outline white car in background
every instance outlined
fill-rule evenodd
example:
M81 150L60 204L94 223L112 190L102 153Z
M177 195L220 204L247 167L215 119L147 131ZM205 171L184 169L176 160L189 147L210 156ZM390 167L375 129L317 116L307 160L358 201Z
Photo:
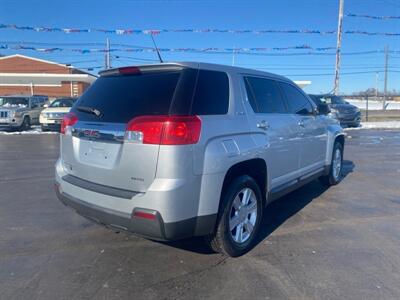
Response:
M60 131L62 119L63 119L64 115L68 113L73 105L76 99L74 98L58 98L53 101L50 105L41 112L40 117L40 121L39 119L41 125L42 131Z

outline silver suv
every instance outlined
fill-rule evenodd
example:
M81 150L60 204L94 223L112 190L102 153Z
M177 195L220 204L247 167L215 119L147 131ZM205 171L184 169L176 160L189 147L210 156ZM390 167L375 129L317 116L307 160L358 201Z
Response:
M329 186L340 182L344 142L344 134L337 120L318 114L318 109L305 93L291 81L283 77L259 71L204 63L170 63L164 64L104 70L98 79L81 97L64 118L61 129L61 153L56 165L56 191L59 199L85 217L118 231L124 230L157 240L174 240L194 236L203 236L212 249L230 256L240 256L254 245L265 207L273 200L316 178Z
M47 96L33 95L34 96L28 95L15 95L13 96L0 96L0 129L12 129L25 130L29 129L32 124L39 124L39 116L44 107L45 103L49 100Z

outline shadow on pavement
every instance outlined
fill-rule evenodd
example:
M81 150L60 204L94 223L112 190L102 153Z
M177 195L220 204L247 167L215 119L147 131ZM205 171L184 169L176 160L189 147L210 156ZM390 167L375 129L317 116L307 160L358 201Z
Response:
M296 190L271 203L264 211L263 220L259 234L255 243L255 246L261 242L266 238L288 219L297 213L315 199L325 192L328 188L320 183L317 179ZM202 254L215 254L205 243L202 237L191 238L172 242L159 242L165 245L185 250ZM354 171L355 165L352 161L347 160L343 160L343 168L342 175L343 179Z

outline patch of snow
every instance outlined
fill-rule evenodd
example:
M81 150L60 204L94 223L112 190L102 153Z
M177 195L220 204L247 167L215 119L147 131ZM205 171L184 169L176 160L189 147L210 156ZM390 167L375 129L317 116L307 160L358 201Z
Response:
M362 122L360 127L354 128L345 128L346 131L349 130L371 129L400 129L400 121L383 121L379 122Z
M0 130L0 135L18 135L35 134L59 134L56 132L52 132L50 131L46 132L42 132L41 127L38 125L34 125L33 127L32 125L30 130L22 131L8 131Z
M1 107L12 108L25 108L28 106L24 104L15 104L7 103L5 104Z
M372 100L368 100L368 109L371 110L382 110L383 104L381 101ZM349 102L351 104L356 106L361 109L366 109L366 100L349 99L345 99L345 101ZM387 101L386 104L386 109L389 110L400 110L400 102L394 101Z

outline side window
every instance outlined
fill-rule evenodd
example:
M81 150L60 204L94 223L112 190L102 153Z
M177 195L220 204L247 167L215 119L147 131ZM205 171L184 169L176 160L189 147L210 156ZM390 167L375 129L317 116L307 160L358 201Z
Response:
M289 110L290 113L297 114L310 114L313 112L313 108L310 102L309 101L297 88L290 84L280 82L279 85L280 84L286 96L287 101Z
M31 98L30 102L31 100L31 108L35 108L39 107L38 100L37 98Z
M285 106L283 98L280 90L277 84L274 80L255 77L245 77L246 84L246 88L249 100L250 103L256 113L287 113Z
M192 107L192 114L203 115L219 115L228 113L229 99L229 80L227 74L223 72L203 70L200 70L197 81L196 89L193 100Z

